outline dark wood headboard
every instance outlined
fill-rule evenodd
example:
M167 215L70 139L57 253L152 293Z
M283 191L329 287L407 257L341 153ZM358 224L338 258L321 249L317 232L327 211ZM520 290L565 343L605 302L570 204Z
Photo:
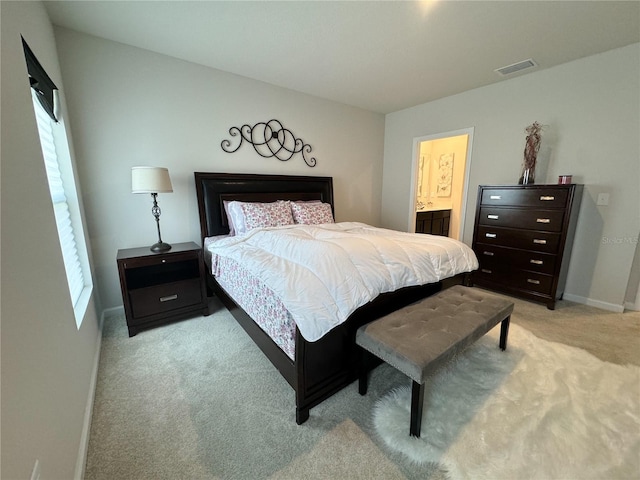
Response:
M293 176L282 175L245 174L194 172L201 230L201 239L211 236L229 234L229 228L224 208L224 201L230 201L234 200L260 202L270 202L278 200L319 200L331 204L332 211L334 207L332 177Z

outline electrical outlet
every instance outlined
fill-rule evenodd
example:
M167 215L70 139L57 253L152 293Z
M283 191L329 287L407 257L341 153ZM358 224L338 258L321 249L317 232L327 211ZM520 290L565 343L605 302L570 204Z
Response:
M599 193L597 199L597 205L600 206L608 206L609 204L609 193Z
M31 480L39 480L40 478L40 467L39 460L36 459L32 472L30 479Z

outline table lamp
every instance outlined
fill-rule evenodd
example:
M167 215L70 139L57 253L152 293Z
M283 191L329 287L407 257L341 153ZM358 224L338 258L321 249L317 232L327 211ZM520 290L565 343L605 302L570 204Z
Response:
M163 252L171 249L172 246L162 241L161 236L159 220L161 212L157 202L157 193L169 193L173 192L171 181L167 168L160 167L134 166L132 169L132 193L136 194L145 193L151 193L153 201L152 213L156 220L158 236L158 242L151 246L150 250L154 252Z

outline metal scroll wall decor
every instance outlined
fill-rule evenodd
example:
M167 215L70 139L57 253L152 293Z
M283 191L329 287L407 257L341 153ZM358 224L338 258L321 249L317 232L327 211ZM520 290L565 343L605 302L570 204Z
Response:
M228 153L234 153L241 147L244 141L250 143L258 154L265 158L275 157L281 161L288 161L297 153L301 153L304 161L309 167L314 167L317 162L316 157L310 157L311 146L304 143L302 139L295 137L291 131L283 127L282 123L274 119L267 122L260 122L252 126L246 124L239 127L231 127L228 132L232 137L241 136L238 145L232 149L232 141L226 139L222 141L221 148Z

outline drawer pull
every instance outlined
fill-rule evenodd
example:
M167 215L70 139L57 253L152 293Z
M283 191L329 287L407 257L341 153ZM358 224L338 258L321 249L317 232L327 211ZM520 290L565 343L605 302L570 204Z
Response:
M481 269L481 272L489 274L493 273L492 272L492 270L488 269Z
M173 295L166 296L164 297L160 297L160 302L165 302L175 300L179 297L178 296L177 294L173 294Z
M489 219L493 219L495 220L499 219L499 216L498 215L490 214L491 215L487 215L488 220Z
M543 265L544 262L541 260L531 259L530 262L532 264L539 265Z
M486 233L485 236L487 238L497 238L497 234L493 233Z
M490 195L490 199L493 200L501 200L501 196L499 195Z
M550 219L548 218L537 218L537 223L541 223L548 224L550 223Z
M555 200L555 197L553 196L540 196L540 200L543 201L551 201Z
M494 252L486 251L484 251L483 254L489 256L494 256Z
M540 281L539 280L531 279L527 279L527 282L532 284L539 285L540 283Z
M541 239L533 239L533 243L536 244L545 245L547 244L547 240Z

